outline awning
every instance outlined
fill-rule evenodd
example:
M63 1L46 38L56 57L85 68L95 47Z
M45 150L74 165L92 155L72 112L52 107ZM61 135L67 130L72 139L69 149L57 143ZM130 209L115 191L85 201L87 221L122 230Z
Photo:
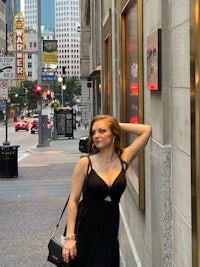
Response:
M97 76L95 75L100 75L101 67L101 65L98 65L90 75L92 77Z

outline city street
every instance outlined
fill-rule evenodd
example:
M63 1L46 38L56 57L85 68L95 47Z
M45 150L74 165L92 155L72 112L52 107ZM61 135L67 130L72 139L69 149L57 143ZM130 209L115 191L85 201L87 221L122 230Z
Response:
M20 145L18 156L18 178L0 178L0 237L1 241L0 246L0 267L48 267L54 266L46 261L48 252L47 245L69 193L70 181L72 172L75 162L79 159L82 154L78 151L78 146L79 136L86 134L85 130L74 131L74 139L61 139L51 142L49 147L37 147L37 142L38 134L33 135L28 132L14 132L13 128L11 125L8 129L8 138L12 145ZM64 227L65 217L61 223L58 234L59 239ZM5 128L0 126L0 135L2 142L4 139L4 132Z

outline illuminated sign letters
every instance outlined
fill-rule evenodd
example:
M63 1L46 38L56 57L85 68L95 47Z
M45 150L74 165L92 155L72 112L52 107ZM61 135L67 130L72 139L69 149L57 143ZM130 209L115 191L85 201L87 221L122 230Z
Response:
M26 78L25 70L25 66L24 53L23 55L24 49L24 18L22 14L23 13L16 13L14 17L14 48L16 51L16 80L25 80Z

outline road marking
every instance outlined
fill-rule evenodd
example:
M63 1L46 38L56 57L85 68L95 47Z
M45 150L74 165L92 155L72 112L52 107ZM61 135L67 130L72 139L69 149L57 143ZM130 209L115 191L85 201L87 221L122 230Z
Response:
M30 155L28 154L19 154L18 157L18 162L19 162L28 156Z
M23 167L45 167L50 165L48 164L25 164L27 165L23 165Z
M50 151L45 151L42 153L47 154L58 154L63 153L63 151L55 150L48 150Z

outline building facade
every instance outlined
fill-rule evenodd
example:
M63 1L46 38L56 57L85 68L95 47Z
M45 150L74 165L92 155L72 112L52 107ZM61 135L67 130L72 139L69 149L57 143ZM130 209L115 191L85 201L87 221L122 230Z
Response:
M77 29L79 22L79 1L64 1L54 0L48 1L48 6L46 6L46 1L41 0L41 19L42 31L44 31L45 37L48 30L51 34L53 30L55 33L54 37L58 43L58 55L57 72L59 76L65 75L68 76L74 76L79 77L80 73L80 59L79 61L80 47L79 43L80 41L79 34ZM33 30L37 32L38 26L38 6L36 0L25 0L24 3L25 29L29 30ZM65 68L65 73L63 73L63 68Z
M24 0L24 5L23 9L24 11L25 29L30 30L32 30L37 31L38 27L38 7L37 0Z
M140 0L104 0L98 1L86 0L81 10L81 23L80 28L89 27L90 35L86 42L81 34L81 47L85 46L84 53L81 49L81 67L85 59L82 55L88 51L86 47L90 47L89 60L89 67L85 70L81 69L81 76L90 76L92 80L92 95L94 102L91 116L101 113L114 115L121 121L127 122L152 124L152 136L143 154L138 157L127 173L127 187L120 204L120 226L119 237L122 262L121 266L132 267L176 267L200 267L200 222L199 196L200 174L199 166L200 154L199 136L200 132L199 115L200 108L199 81L199 73L200 69L199 56L200 45L199 40L200 30L199 25L200 13L200 0L188 1ZM132 141L130 136L123 136L123 142L126 146Z
M24 36L25 48L25 69L26 71L27 79L32 81L36 81L38 77L37 68L34 67L38 65L38 58L37 54L38 48L38 44L37 39L38 41L38 36L36 32L32 30L25 30Z
M93 95L92 84L90 74L90 62L89 58L91 49L91 44L90 40L91 36L90 27L90 9L86 7L87 2L87 0L80 1L80 25L78 26L78 30L80 34L80 41L81 39L80 46L80 73L81 95L81 105L80 107L82 123L86 125L88 125L91 119L91 115L93 112Z
M47 6L47 2L44 0L40 0L41 12L41 27L42 25L45 31L49 30L50 31L54 31L55 29L55 0L49 0ZM23 13L24 11L26 29L29 30L33 30L37 31L38 27L38 1L36 0L24 0Z
M58 75L73 76L80 77L80 59L79 61L80 53L80 39L78 31L79 19L79 1L63 1L55 0L55 39L57 40L58 44ZM62 72L64 67L64 73Z
M6 8L5 1L0 1L0 26L1 24L0 31L0 48L3 48L5 52L6 44L6 37L5 39L6 33Z
M12 33L13 31L13 22L14 12L18 11L19 13L20 9L18 9L17 1L15 0L7 0L6 3L6 14L11 14L8 16L6 16L7 31L8 33Z

